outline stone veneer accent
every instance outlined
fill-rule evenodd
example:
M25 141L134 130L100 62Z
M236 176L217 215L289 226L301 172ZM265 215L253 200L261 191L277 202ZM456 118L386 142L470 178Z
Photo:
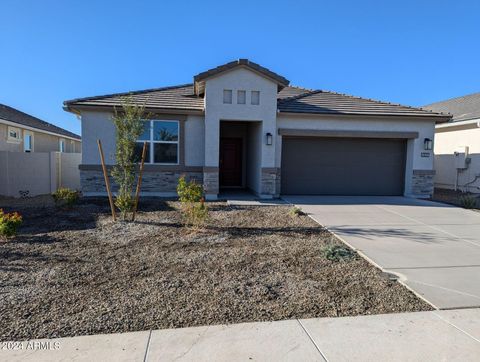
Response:
M279 197L280 191L280 168L261 168L261 183L260 196L275 197Z
M200 185L203 181L203 172L179 171L144 171L142 181L141 193L172 194L176 193L176 187L180 176L185 175L188 180L195 179ZM106 193L105 183L102 171L92 170L80 170L80 177L82 192L86 194L93 194ZM112 177L110 177L110 181L112 192L116 192L118 187Z
M412 183L412 194L417 195L429 195L429 196L433 195L434 187L434 180L435 170L413 170Z
M203 167L203 185L206 198L216 198L219 192L219 167Z

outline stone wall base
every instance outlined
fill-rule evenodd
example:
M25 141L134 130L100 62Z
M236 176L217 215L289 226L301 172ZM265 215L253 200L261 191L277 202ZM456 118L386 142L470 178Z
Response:
M178 179L183 175L186 175L187 181L194 180L201 185L203 182L203 172L195 172L159 171L144 171L142 181L141 194L144 195L176 195L176 188L178 183ZM92 170L80 170L80 177L82 192L86 195L97 195L106 194L106 190L105 183L102 171ZM112 176L109 177L112 192L115 192L119 189Z
M261 174L260 197L267 198L275 198L279 197L280 193L280 174L281 176L280 168L261 168Z
M435 170L413 170L412 183L412 196L417 197L430 197L433 195L434 187L434 180Z

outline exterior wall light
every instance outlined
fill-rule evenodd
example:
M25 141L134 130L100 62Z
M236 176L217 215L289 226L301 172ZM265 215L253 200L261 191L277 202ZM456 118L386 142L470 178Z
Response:
M271 133L266 133L266 145L272 145L273 139L273 137Z
M432 150L433 148L433 141L431 139L427 138L425 138L424 141L424 150Z

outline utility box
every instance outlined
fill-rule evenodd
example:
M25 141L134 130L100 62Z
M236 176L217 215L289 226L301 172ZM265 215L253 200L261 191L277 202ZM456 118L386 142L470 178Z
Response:
M454 153L454 164L456 169L464 169L468 168L469 160L470 162L469 153L469 147L467 146L460 146L462 147L457 147L456 151Z

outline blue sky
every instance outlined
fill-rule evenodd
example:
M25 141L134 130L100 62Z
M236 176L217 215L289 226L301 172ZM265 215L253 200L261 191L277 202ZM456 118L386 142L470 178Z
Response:
M411 105L419 105L480 91L480 27L478 21L480 1L409 0L395 1L136 1L2 0L0 4L0 102L19 109L74 132L80 133L80 122L72 115L62 110L62 102L67 99L186 83L190 83L194 74L237 58L248 58L288 78L293 85L329 90Z

